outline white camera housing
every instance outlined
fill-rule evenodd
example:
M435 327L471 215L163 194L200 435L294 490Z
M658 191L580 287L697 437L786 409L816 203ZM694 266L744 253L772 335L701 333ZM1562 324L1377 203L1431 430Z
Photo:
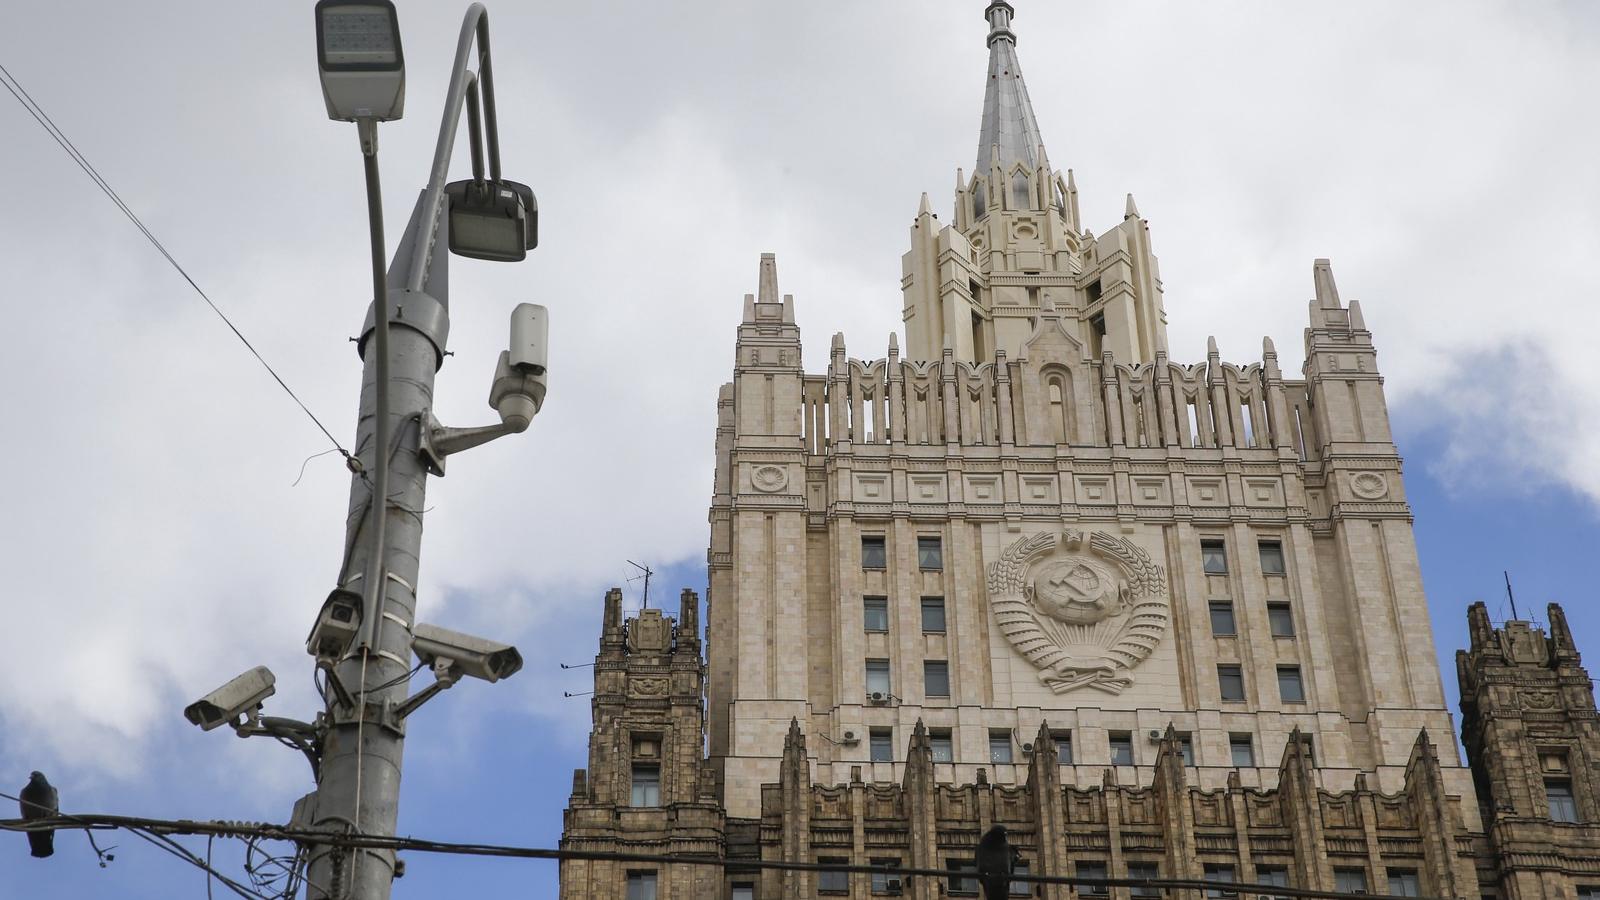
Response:
M184 709L184 715L192 723L207 731L254 713L264 700L275 693L275 676L266 666L257 666L238 676Z
M542 305L523 303L514 308L511 316L509 349L500 354L488 402L500 415L503 423L516 433L525 430L542 407L547 388L548 342L548 309Z
M363 613L363 599L358 592L340 588L331 592L319 612L315 623L306 641L306 651L320 660L335 661L342 658L359 632Z
M519 652L513 646L419 622L413 632L413 650L420 661L433 667L441 678L465 675L491 682L510 676L521 669L523 662Z

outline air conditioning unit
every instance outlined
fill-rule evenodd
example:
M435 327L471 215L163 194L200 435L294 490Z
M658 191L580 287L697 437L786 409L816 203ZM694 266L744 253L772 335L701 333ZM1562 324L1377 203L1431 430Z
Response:
M843 731L840 743L847 746L854 746L860 743L860 739L858 733L852 729L847 729Z
M1163 737L1163 732L1157 729L1153 729L1148 732L1148 738L1151 743L1160 743Z
M1025 755L1029 755L1033 752L1034 746L1032 742L1023 742L1021 746L1022 753Z
M887 703L889 698L887 692L874 691L869 693L868 698L870 703L880 705Z
M886 881L886 892L891 895L898 895L902 894L903 888L903 884L901 878L891 878Z

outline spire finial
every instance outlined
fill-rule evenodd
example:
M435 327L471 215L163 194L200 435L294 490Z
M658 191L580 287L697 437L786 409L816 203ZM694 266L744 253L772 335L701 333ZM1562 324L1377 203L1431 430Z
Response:
M760 268L758 302L765 303L774 303L779 302L776 271L775 254L771 253L762 253L760 259Z
M1014 45L1016 40L1015 35L1010 28L1010 22L1015 9L1005 0L992 0L985 9L985 17L991 26L987 39L987 45L992 46L995 41L1001 39L1010 40Z

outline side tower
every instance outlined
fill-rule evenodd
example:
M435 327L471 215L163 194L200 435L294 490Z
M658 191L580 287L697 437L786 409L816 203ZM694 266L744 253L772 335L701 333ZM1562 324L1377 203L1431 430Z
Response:
M645 609L624 622L620 589L606 593L600 649L595 659L588 769L575 770L560 846L564 850L711 856L723 853L724 820L704 753L703 683L696 593L683 590L676 622L658 609ZM573 860L560 863L560 896L565 900L719 896L721 873L712 867Z
M1494 629L1483 602L1469 609L1470 649L1456 654L1461 696L1463 742L1476 781L1501 897L1505 900L1531 900L1591 896L1600 891L1600 726L1597 721L1592 680L1583 665L1560 605L1548 605L1548 632L1516 619Z
M970 178L957 169L953 223L942 227L924 194L910 233L912 247L901 259L908 360L937 360L948 345L957 361L980 363L992 359L998 350L1015 359L1049 305L1060 311L1065 329L1097 358L1106 349L1124 363L1145 363L1168 350L1159 270L1150 243L1148 223L1141 218L1131 194L1127 196L1124 219L1097 238L1081 225L1074 175L1051 167L1021 72L1011 20L1014 10L1005 0L995 0L987 6L989 63L976 163Z

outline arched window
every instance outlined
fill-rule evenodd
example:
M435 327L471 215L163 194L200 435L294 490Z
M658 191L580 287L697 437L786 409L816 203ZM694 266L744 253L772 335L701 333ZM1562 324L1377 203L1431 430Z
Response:
M1017 170L1012 177L1012 208L1020 210L1033 208L1033 203L1030 178L1022 171Z
M1050 426L1054 442L1058 444L1070 443L1069 411L1066 389L1063 378L1060 374L1048 376L1046 384Z

